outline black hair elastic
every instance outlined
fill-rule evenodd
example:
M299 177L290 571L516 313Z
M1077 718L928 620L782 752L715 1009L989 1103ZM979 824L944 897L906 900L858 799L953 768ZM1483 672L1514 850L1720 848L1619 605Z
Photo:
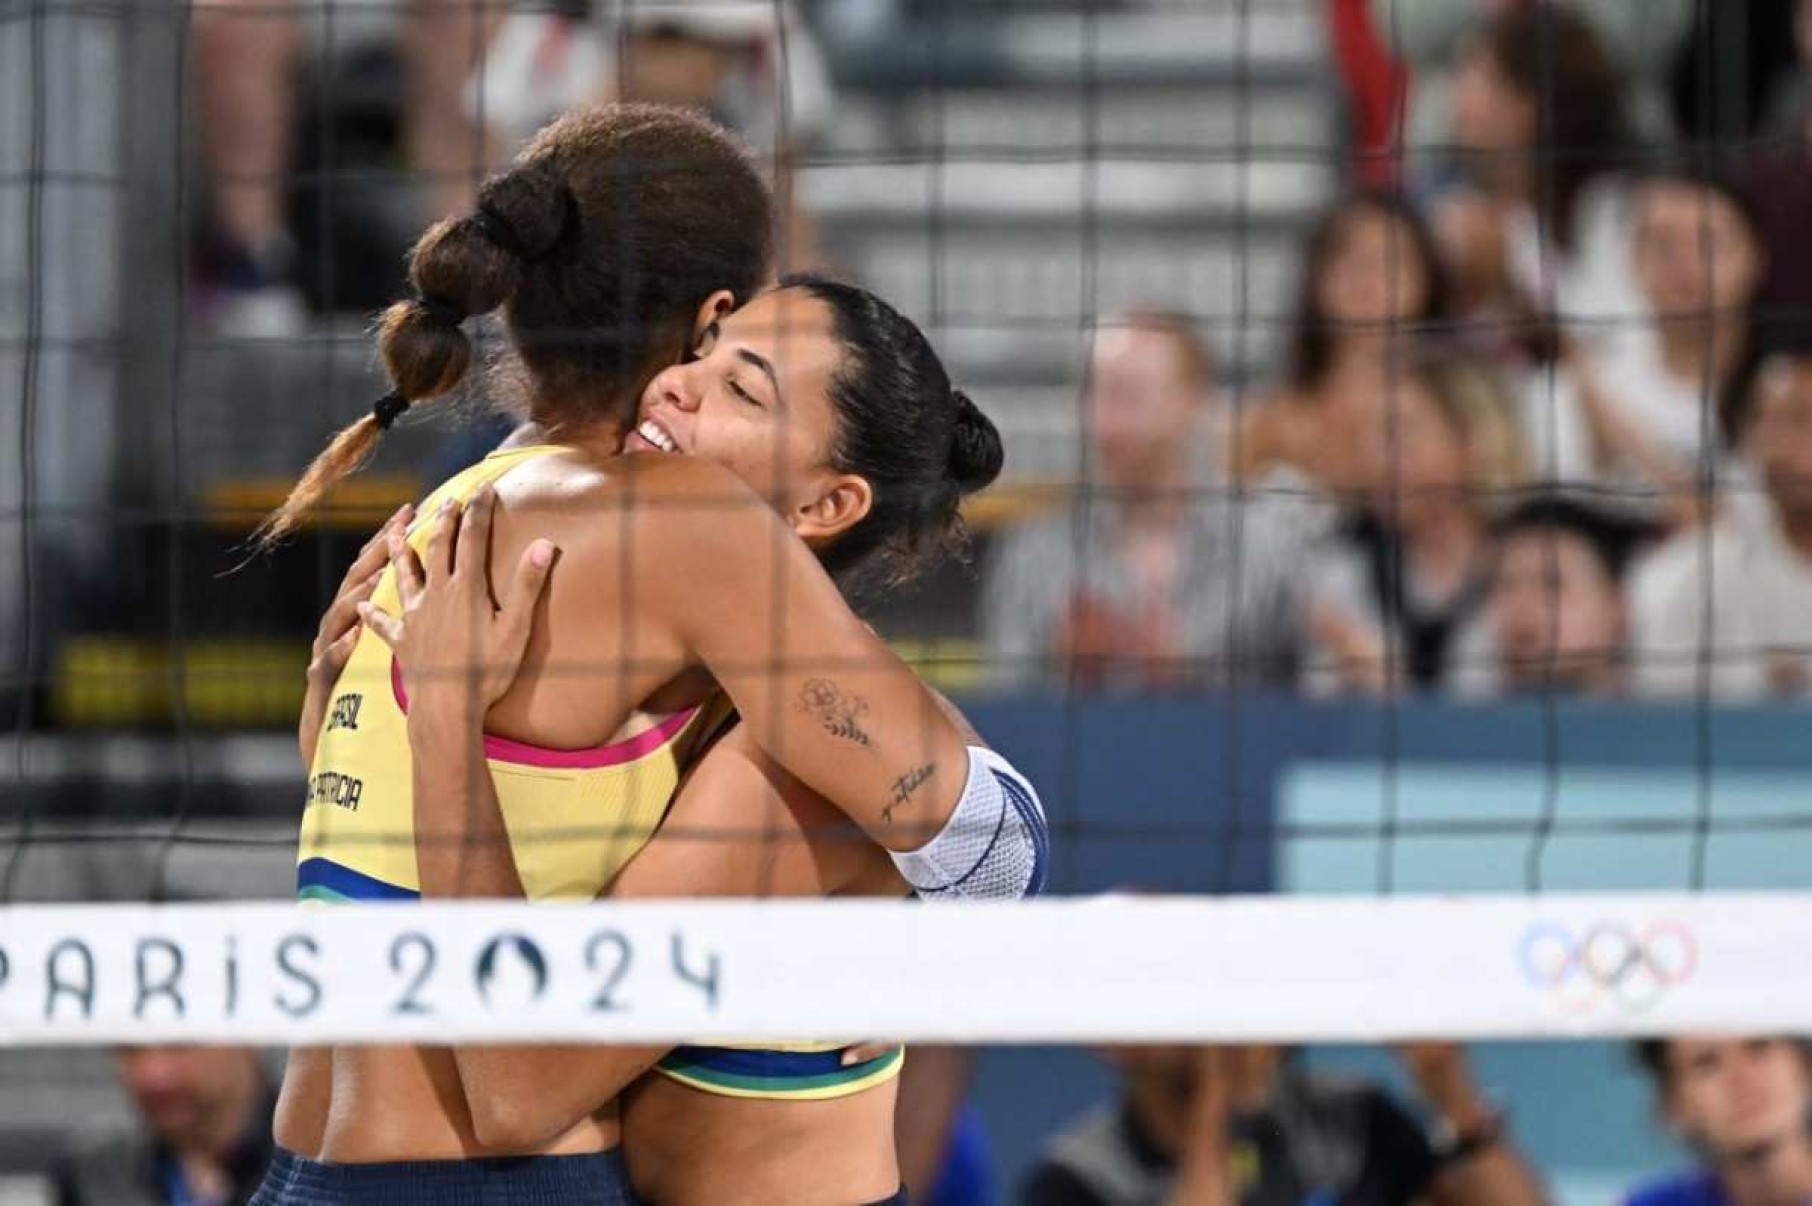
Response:
M401 415L410 408L411 401L393 389L374 402L372 413L380 428L384 430L390 429Z
M451 328L459 327L468 315L461 306L426 296L418 295L415 300L417 305L423 309L431 322Z

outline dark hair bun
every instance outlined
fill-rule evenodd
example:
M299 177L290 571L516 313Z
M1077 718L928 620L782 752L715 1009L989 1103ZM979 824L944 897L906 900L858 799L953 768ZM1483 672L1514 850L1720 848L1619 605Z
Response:
M963 391L952 389L952 396L956 409L950 454L950 472L963 493L973 493L986 487L998 477L1004 465L1004 450L997 427Z
M471 216L443 219L425 234L411 254L410 277L422 304L422 317L449 326L458 326L457 317L488 313L509 301L521 283L525 268L517 258L483 236Z
M477 212L484 235L524 262L533 262L548 254L566 233L574 201L565 181L546 158L530 161L485 181L479 190Z

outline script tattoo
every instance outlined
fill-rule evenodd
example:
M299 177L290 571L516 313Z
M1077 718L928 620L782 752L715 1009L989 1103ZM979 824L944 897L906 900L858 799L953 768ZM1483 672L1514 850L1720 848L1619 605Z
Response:
M909 802L914 792L934 775L935 766L928 763L920 766L908 772L894 782L892 799L883 811L882 817L885 822L892 823L894 811Z
M800 695L800 707L813 716L830 735L872 748L872 741L868 733L861 727L860 718L868 712L868 705L861 698L847 695L830 680L822 678L813 678L805 682Z

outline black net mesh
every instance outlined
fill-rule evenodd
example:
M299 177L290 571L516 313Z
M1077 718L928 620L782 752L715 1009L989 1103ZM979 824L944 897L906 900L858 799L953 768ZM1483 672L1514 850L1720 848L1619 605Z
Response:
M1806 876L1804 697L1812 687L1812 361L1803 337L1804 201L1812 198L1805 21L1791 2L1466 3L1461 0L990 0L700 0L686 2L0 0L0 816L0 898L6 902L290 898L304 775L293 736L315 629L346 567L384 517L485 455L517 422L496 405L519 379L474 373L449 404L412 412L292 542L255 553L252 533L327 439L390 388L374 353L372 316L409 292L404 256L431 219L471 212L478 184L560 113L617 96L695 105L740 133L775 184L779 269L813 269L866 286L916 322L1003 439L1005 474L964 506L969 555L863 601L861 614L1038 786L1050 818L1052 891L1355 894L1803 888ZM23 1056L0 1088L0 1169L41 1167L44 1135L94 1107L119 1113L108 1076ZM1038 1130L1102 1083L1070 1055L1061 1082L1007 1058L979 1082L1013 1176L1034 1157ZM1562 1108L1529 1141L1579 1201L1656 1155L1633 1119L1602 1161L1576 1149ZM1536 1057L1576 1101L1627 1112L1637 1091L1602 1052ZM505 325L485 316L466 324L485 365L508 360ZM1513 1090L1539 1091L1507 1056L1492 1066ZM1044 1095L1051 1110L1012 1121L1013 1103Z

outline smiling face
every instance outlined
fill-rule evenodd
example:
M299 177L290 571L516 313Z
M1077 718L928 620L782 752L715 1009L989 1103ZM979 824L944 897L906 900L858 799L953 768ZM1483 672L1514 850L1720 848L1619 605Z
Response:
M625 443L625 452L700 456L725 466L760 494L807 540L828 540L867 515L871 496L866 480L837 470L831 463L840 427L830 392L845 359L829 307L800 289L778 289L759 296L742 309L720 317L705 328L690 358L657 374L643 393L636 427Z

